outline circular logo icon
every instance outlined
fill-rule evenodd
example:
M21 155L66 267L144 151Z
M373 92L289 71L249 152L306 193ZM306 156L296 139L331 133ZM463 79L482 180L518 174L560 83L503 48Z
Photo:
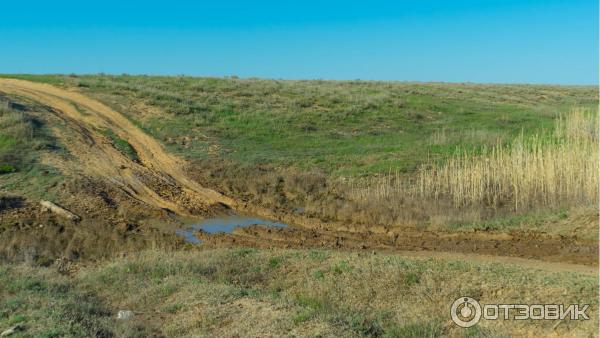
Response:
M478 301L470 297L460 297L454 301L451 307L451 315L452 319L457 325L461 327L466 328L470 327L478 323L481 318L482 314L482 310L480 305Z

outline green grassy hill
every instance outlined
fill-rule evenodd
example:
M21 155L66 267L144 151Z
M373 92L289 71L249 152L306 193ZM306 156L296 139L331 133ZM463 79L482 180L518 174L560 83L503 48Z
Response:
M471 149L508 141L523 130L527 135L543 128L551 129L555 118L575 106L597 108L599 95L595 87L514 85L496 85L351 81L289 81L252 79L130 76L45 76L20 76L26 79L78 87L85 92L102 98L104 102L117 106L147 131L167 144L173 150L190 158L203 158L216 155L244 164L268 163L278 166L319 169L335 175L348 175L410 171L431 160L448 158L459 147ZM139 101L149 106L159 108L161 113L140 112Z

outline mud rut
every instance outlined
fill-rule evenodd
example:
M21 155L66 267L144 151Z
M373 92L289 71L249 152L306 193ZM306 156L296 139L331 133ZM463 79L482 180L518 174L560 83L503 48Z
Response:
M62 170L99 178L114 185L135 199L157 208L166 209L181 215L206 215L225 206L237 209L247 206L237 205L235 201L188 178L183 170L185 161L167 153L159 142L146 134L124 116L103 104L76 92L62 89L49 85L14 79L0 79L0 92L29 98L49 107L65 124L54 130L72 156L73 160L52 163ZM230 234L198 234L207 247L240 246L299 248L326 248L379 251L397 251L409 256L447 258L475 261L500 262L555 271L570 271L597 275L598 257L598 244L594 241L585 241L575 238L520 231L508 233L473 232L463 233L447 233L424 231L413 229L386 229L325 225L318 221L280 215L283 221L300 226L277 229L255 226L237 230ZM138 159L134 160L117 150L104 131L111 130L120 138L125 140L135 149ZM268 210L257 214L274 216Z

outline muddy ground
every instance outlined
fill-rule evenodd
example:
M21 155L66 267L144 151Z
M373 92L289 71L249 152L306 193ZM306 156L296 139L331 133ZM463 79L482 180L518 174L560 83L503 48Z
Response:
M82 178L64 182L60 187L61 204L77 215L81 215L81 220L68 220L42 208L37 201L14 197L11 205L0 208L0 259L16 262L30 262L42 265L48 265L58 258L65 258L71 260L108 258L124 253L151 247L170 249L181 247L182 243L172 232L163 230L164 225L177 224L172 214L164 210L150 207L132 198L122 191L104 183Z
M390 230L386 233L375 233L367 229L352 232L346 231L309 229L297 227L281 228L270 228L259 225L237 229L231 234L208 234L199 232L197 237L204 241L203 245L212 247L235 246L270 248L318 248L381 251L427 251L515 257L554 262L564 262L594 266L598 265L598 247L596 242L530 232L517 231L506 233L484 232L478 231L459 233L445 233L405 229Z

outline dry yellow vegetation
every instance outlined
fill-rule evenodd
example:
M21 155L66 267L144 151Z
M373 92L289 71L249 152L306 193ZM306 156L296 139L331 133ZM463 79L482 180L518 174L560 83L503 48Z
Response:
M421 170L417 182L415 193L421 197L450 198L456 206L471 204L479 204L496 206L511 202L515 211L536 206L548 206L553 207L580 204L590 205L598 202L598 116L584 109L574 109L557 119L553 133L541 133L527 138L521 135L507 145L499 145L489 148L483 148L482 154L474 156L466 152L454 156L443 166L429 170Z
M413 180L404 179L397 174L374 180L353 189L353 197L360 200L385 200L391 203L407 196L412 198L446 202L458 208L465 206L490 207L495 208L508 207L514 211L530 210L536 208L554 208L597 205L599 180L598 115L587 109L576 108L558 118L552 131L544 131L527 137L522 134L510 142L489 147L484 147L478 152L460 150L441 166L423 166Z

